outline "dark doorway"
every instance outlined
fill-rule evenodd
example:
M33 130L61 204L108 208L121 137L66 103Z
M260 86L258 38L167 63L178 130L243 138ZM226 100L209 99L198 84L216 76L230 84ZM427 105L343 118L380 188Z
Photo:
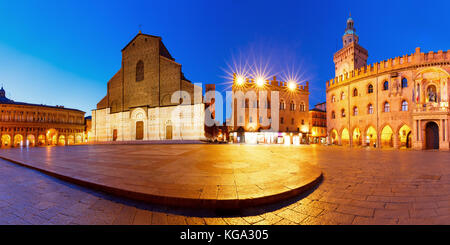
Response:
M426 149L439 149L439 129L438 125L434 122L428 122L426 125L426 131L425 129L426 139Z
M144 128L143 121L137 121L136 124L136 140L142 140L144 135L143 130Z
M117 139L117 129L114 129L113 132L113 141L116 141Z

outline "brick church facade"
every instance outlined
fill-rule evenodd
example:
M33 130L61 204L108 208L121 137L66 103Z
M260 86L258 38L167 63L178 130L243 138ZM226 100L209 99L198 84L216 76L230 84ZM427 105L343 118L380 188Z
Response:
M186 79L182 71L182 67L171 55L163 43L161 37L138 33L122 50L122 64L120 69L110 80L107 84L107 94L97 105L96 109L92 111L92 141L119 141L176 139L195 140L204 138L204 105L202 101L202 89Z

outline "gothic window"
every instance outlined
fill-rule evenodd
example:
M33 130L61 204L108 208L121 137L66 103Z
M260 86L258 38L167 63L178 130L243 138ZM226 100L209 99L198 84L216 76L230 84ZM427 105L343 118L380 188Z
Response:
M336 118L335 112L333 110L331 113L331 118L334 119Z
M388 102L385 102L384 105L384 112L390 112L390 106Z
M383 84L383 90L388 90L389 88L389 82L387 81L386 80Z
M404 88L408 87L408 82L406 78L402 78L401 83L401 87Z
M373 106L374 105L370 104L368 106L368 114L373 114Z
M341 100L344 100L345 98L345 93L343 91L341 94Z
M358 96L358 91L355 87L353 91L353 95L354 97Z
M368 89L367 93L368 91L368 94L373 93L373 85L371 84L369 84Z
M304 112L305 110L305 104L302 102L301 101L300 107L300 111Z
M285 102L282 100L280 103L280 110L285 110Z
M142 81L144 78L144 62L141 60L139 60L136 66L136 82Z
M342 109L341 112L341 117L344 118L346 117L345 110L346 109Z
M401 107L402 111L408 111L408 104L406 100L403 100L402 103L402 109Z
M290 106L290 111L294 111L295 109L295 105L294 101L291 101Z
M332 95L331 102L336 102L336 98L335 95Z
M358 107L355 106L353 109L353 115L356 116L358 115Z

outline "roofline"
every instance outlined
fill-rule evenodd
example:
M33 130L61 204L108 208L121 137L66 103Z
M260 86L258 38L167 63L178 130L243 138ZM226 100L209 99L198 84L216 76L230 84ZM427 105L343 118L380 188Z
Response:
M150 37L157 38L161 41L162 39L162 37L158 36L151 35L147 34L139 33L121 50L121 51L125 50L138 36L142 35Z
M64 110L68 110L81 112L86 113L86 112L77 109L62 107L54 106L39 104L35 104L23 102L19 102L11 101L11 103L8 103L0 102L0 105L18 105L29 106L42 107L58 109Z

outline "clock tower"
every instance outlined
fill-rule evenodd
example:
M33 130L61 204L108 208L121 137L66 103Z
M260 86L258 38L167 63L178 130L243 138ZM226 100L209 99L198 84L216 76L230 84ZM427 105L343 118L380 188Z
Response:
M335 72L335 77L342 75L351 71L367 65L368 51L362 47L358 44L359 38L354 27L354 22L351 16L347 20L347 26L344 34L342 38L343 48L338 51L334 54Z

